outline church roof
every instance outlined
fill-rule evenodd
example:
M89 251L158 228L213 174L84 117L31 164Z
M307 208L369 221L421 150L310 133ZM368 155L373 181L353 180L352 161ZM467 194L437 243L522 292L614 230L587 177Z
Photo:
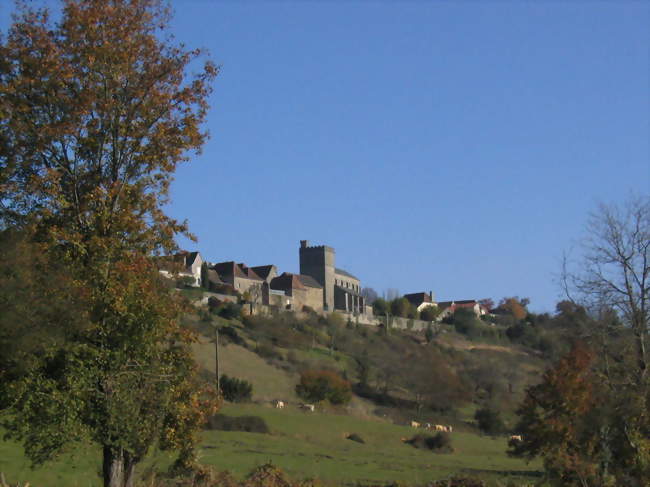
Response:
M335 268L335 273L341 275L341 276L345 276L356 280L359 281L359 279L355 276L344 270L339 268Z
M298 277L302 283L304 285L308 287L317 288L323 289L322 288L322 287L313 277L306 275L301 275L303 274L299 275L298 276Z

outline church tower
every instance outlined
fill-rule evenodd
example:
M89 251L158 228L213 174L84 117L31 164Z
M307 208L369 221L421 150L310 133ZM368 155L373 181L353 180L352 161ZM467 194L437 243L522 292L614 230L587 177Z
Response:
M326 246L309 246L309 241L301 239L299 251L300 274L306 275L310 276L323 286L323 306L325 311L334 311L335 262L335 252L334 248Z

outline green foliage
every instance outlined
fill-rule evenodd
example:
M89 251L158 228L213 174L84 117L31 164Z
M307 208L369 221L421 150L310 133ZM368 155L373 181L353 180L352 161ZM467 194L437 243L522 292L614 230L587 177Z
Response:
M249 402L252 398L253 387L251 383L245 380L229 377L224 374L220 378L220 387L224 399L230 402Z
M208 305L210 309L211 313L216 315L227 320L237 319L241 317L242 306L236 303L229 301L221 301L216 298L212 297L208 301Z
M200 275L201 281L201 287L207 291L211 290L210 289L210 284L208 276L208 264L204 261L201 266L201 271Z
M184 461L192 462L192 450L203 414L217 405L196 378L190 347L194 335L178 325L183 303L163 285L150 256L175 251L174 236L188 233L186 225L167 216L163 210L176 166L187 159L187 152L201 148L206 135L200 128L207 112L207 98L217 69L209 62L202 69L194 64L199 53L169 44L164 33L169 11L154 0L67 0L55 24L46 12L20 3L8 35L0 37L0 85L2 196L0 227L22 230L56 268L59 264L68 268L71 306L78 316L70 322L70 331L52 333L61 340L43 340L38 355L21 345L13 359L26 365L19 373L1 378L12 408L6 423L10 435L23 441L28 455L36 463L54 458L72 441L89 438L103 448L105 485L120 487L133 483L134 468L156 441L163 448L180 449ZM21 320L28 323L46 316L22 302ZM69 325L53 315L46 324L54 330ZM185 72L191 63L198 74L188 80ZM53 309L58 306L57 290L52 292ZM44 301L50 300L50 291L44 290Z
M334 372L322 370L309 370L302 373L300 377L300 382L296 386L296 391L297 395L306 400L312 402L317 402L328 399L332 404L343 404L349 402L351 398L351 387L350 383Z
M417 318L418 315L417 310L407 299L402 297L403 298L397 298L390 303L390 311L392 315L405 318Z
M364 444L365 442L360 435L359 435L355 433L350 433L352 434L347 435L346 438L352 441L354 441L358 443Z
M431 324L429 324L426 329L425 334L425 338L428 344L429 343L433 340L433 339L435 335Z
M432 436L419 434L414 436L405 442L416 448L430 450L436 453L449 453L453 452L453 448L451 444L451 436L445 432L438 432L437 434Z
M485 406L476 410L474 418L475 419L480 430L485 433L494 436L501 434L505 431L505 426L503 422L499 411L488 406Z
M420 315L420 319L424 321L435 321L438 317L441 311L437 306L427 306L421 310Z
M269 434L270 430L265 420L258 416L230 416L223 414L217 414L208 418L205 428L209 430L232 431L242 431L247 432Z
M378 298L372 303L374 315L379 316L385 316L390 313L390 305L384 298Z

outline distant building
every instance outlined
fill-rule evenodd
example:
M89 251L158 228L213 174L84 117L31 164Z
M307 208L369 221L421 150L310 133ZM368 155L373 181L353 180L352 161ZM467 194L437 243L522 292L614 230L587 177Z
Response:
M300 275L309 276L322 287L322 306L325 311L331 311L338 310L358 314L365 313L365 299L360 295L361 289L360 280L346 271L335 267L335 251L332 247L324 246L310 246L308 241L301 240L299 251Z
M199 252L182 251L170 257L169 256L157 258L159 265L159 272L163 275L167 277L177 276L181 278L188 278L188 284L195 287L201 287L201 268L203 260Z
M250 294L259 294L261 299L263 279L255 273L253 269L248 267L242 263L236 263L232 261L216 263L210 268L216 272L223 283L228 284L237 292L242 294L248 291Z
M406 293L403 297L407 299L412 305L416 307L418 312L422 311L424 308L432 306L437 306L433 298L433 292L430 291L429 293L423 292L407 294Z
M456 310L461 309L468 309L472 310L477 317L487 314L489 312L476 300L462 300L458 301L453 301L439 302L438 307L442 310L440 316L442 318L452 315Z
M323 308L323 287L310 276L299 275L286 272L272 279L270 283L269 304L275 305L278 300L275 296L279 295L279 291L284 292L284 297L285 309L291 309L297 311L304 311L306 307L317 312L322 312Z

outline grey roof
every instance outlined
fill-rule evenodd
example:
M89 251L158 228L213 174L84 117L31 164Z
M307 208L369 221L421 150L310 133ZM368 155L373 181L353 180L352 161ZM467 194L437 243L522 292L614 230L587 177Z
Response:
M340 275L355 279L355 280L360 281L357 277L353 275L342 269L336 268L335 271L335 273Z
M317 288L321 288L322 290L322 285L319 284L313 277L306 275L299 274L298 277L302 283L304 285L310 287Z

